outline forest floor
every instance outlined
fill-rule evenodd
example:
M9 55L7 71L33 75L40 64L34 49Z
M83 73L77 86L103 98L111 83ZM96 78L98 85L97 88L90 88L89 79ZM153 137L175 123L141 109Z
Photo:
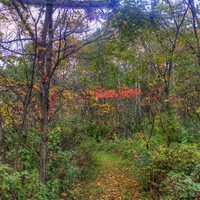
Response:
M81 186L82 190L81 192L83 195L83 199L86 200L140 200L140 188L137 182L134 178L134 177L131 173L129 168L122 165L122 161L119 156L102 152L99 152L95 154L98 162L98 170L96 178L88 183Z

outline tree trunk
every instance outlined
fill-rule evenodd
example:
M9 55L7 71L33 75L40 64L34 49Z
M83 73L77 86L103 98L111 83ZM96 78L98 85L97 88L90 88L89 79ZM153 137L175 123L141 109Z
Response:
M52 46L53 40L53 30L52 32L53 21L52 16L53 18L53 7L52 0L48 0L46 4L45 22L44 23L43 27L41 45L40 43L41 52L38 56L39 67L38 70L40 70L40 75L41 79L40 86L40 93L41 115L41 136L40 157L40 177L42 182L46 184L47 178L47 172L48 150L48 134L49 112L49 91L51 75L52 65L52 52L53 44Z
M41 180L44 184L47 180L46 171L47 167L48 149L48 90L47 85L46 85L42 83L41 86L41 109L42 113L41 128L42 136L41 140L40 159L40 174Z
M0 149L1 147L0 152L0 162L3 162L4 158L4 154L3 145L4 135L3 128L2 119L0 115Z

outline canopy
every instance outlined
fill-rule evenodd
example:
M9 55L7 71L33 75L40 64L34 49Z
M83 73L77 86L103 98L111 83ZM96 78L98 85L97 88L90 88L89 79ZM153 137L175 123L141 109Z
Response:
M52 3L54 7L67 8L81 9L88 8L98 8L109 7L113 7L118 2L115 0L14 0L25 4L28 4L36 6L44 6L48 3Z

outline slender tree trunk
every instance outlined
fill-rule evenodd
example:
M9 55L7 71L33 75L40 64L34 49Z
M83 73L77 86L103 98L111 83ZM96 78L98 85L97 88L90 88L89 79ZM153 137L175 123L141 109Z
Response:
M197 15L197 9L196 9L194 0L190 0L188 1L192 15L192 25L194 34L196 41L196 53L198 65L200 66L200 40L198 32L199 25L199 21Z
M4 135L3 128L2 119L0 115L0 162L3 162L4 158L4 154L3 145Z
M47 179L46 172L47 167L48 151L48 89L46 85L46 84L41 83L41 108L42 114L41 127L42 137L40 153L40 176L43 183L45 183Z
M52 0L48 0L46 6L45 20L42 35L41 50L41 54L37 55L39 56L38 63L39 61L40 73L41 80L40 85L40 91L41 99L40 97L41 111L41 135L42 142L41 140L40 159L40 177L42 182L46 184L47 178L47 172L48 150L48 134L49 112L49 95L50 77L52 66L52 41L53 35L52 30L53 18L52 20L53 13L53 9Z

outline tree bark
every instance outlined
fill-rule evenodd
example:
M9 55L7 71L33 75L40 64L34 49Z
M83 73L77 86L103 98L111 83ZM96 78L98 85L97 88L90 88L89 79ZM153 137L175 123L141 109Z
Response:
M45 20L42 33L42 39L40 47L41 49L41 53L37 56L39 56L38 63L39 61L39 67L41 80L40 85L40 93L41 115L41 132L42 136L41 137L40 158L40 177L42 182L46 184L47 178L47 172L48 150L48 133L49 111L49 95L50 77L52 66L52 41L53 35L52 31L53 17L53 7L52 0L48 0L46 6Z
M198 64L200 67L200 39L198 34L199 22L197 15L197 9L196 9L194 0L189 0L188 3L191 11L192 17L192 25L194 34L196 41L196 55Z
M0 162L3 162L4 156L4 151L3 153L4 149L3 151L3 145L4 135L3 128L2 119L0 115L0 149L1 147L0 152Z

